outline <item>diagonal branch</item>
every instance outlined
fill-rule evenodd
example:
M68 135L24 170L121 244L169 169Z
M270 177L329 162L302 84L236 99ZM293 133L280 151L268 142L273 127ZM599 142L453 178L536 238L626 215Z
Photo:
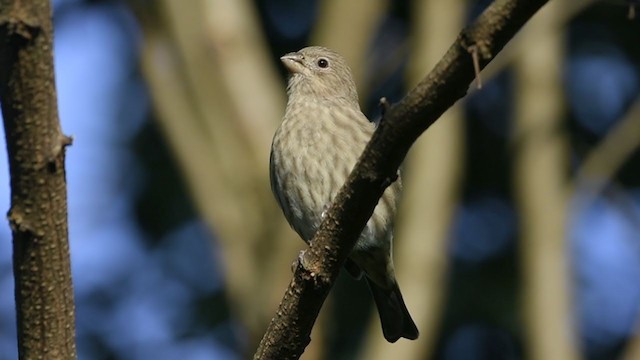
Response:
M298 359L310 341L309 335L321 307L337 275L385 189L395 177L396 172L414 141L450 107L467 93L468 87L475 75L472 61L466 49L475 44L479 50L481 68L485 66L515 34L547 1L543 0L497 0L483 12L477 20L462 31L458 38L428 76L397 104L389 109L345 184L341 189L312 241L312 245L296 268L294 276L272 321L256 352L254 359Z
M630 108L621 120L609 132L606 136L586 157L582 164L578 169L575 176L575 183L573 192L577 191L588 192L594 195L602 192L607 183L611 182L618 171L640 146L640 98Z

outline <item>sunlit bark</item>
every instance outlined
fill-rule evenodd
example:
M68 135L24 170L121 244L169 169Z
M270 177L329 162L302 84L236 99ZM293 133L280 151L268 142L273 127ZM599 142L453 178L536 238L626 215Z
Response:
M49 0L37 0L28 2L0 0L0 97L9 164L11 192L11 207L7 215L13 238L13 268L17 319L18 351L20 359L76 359L74 298L70 265L67 211L67 189L65 165L65 152L72 139L63 134L59 120L54 71L52 13Z

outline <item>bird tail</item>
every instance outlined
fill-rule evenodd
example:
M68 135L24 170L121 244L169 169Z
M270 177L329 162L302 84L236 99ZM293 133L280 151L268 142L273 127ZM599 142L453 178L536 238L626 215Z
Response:
M376 284L370 279L365 276L375 303L378 309L379 314L384 337L388 341L392 343L396 342L399 338L403 337L412 340L417 339L419 334L418 330L408 311L397 283L395 281L390 289L384 289Z

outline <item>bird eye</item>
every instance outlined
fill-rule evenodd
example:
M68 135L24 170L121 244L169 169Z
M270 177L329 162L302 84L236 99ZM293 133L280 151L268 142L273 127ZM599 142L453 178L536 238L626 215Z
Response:
M327 68L329 65L329 63L327 59L325 58L321 58L317 61L317 65L321 68Z

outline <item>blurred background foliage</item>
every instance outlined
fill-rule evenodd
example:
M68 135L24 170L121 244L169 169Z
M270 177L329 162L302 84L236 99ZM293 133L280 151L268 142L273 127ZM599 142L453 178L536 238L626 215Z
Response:
M329 46L344 54L354 70L364 112L372 119L380 115L376 103L382 95L396 102L429 71L464 26L481 12L491 1L413 0L294 1L290 0L54 0L55 64L61 120L65 133L75 136L67 158L71 253L76 298L79 359L241 359L252 354L290 278L290 264L303 244L288 227L271 196L268 181L268 150L285 105L285 74L277 58L312 43ZM470 88L470 95L451 109L415 144L404 166L405 197L399 217L395 249L396 266L406 301L422 332L418 342L385 343L365 285L341 275L317 322L305 359L640 359L640 19L629 19L625 1L551 0L483 73L483 89ZM0 360L17 358L10 234L7 222L0 226ZM8 167L5 156L0 157L0 208L9 209Z

